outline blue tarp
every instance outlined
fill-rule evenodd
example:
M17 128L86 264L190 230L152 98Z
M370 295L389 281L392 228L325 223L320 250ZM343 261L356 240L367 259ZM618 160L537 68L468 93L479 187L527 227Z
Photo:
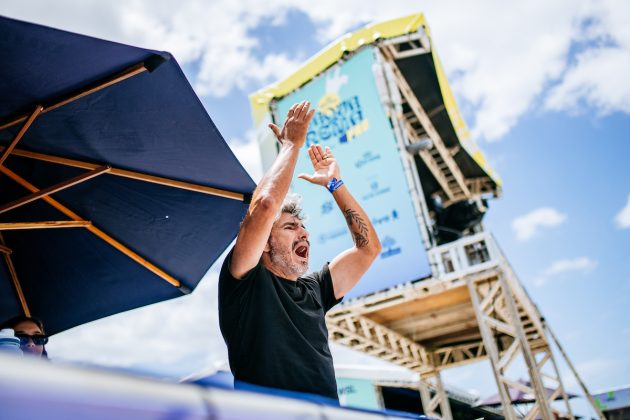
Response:
M18 116L31 113L37 104L47 106L140 63L149 70L40 115L17 145L17 149L118 168L248 195L256 186L232 153L196 95L176 61L169 53L152 51L0 17L0 122L0 126ZM12 251L11 257L31 313L43 320L49 333L55 333L92 320L147 304L179 296L188 289L192 289L235 236L247 206L246 200L237 200L106 174L57 193L52 197L120 242L182 282L181 291L83 228L3 231L4 242ZM3 164L40 189L65 181L87 171L79 168L12 155ZM0 223L64 220L69 218L40 199L0 215ZM21 309L6 266L0 263L0 319L19 314ZM0 173L0 206L31 193ZM21 122L0 130L0 146L8 146L21 127Z

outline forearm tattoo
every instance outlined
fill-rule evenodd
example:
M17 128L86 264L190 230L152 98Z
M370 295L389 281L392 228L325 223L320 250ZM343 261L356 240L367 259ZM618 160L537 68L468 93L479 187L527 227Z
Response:
M358 248L362 248L368 245L369 241L367 238L368 234L368 228L365 222L361 217L357 211L348 208L343 211L347 224L349 227L353 236L355 245Z

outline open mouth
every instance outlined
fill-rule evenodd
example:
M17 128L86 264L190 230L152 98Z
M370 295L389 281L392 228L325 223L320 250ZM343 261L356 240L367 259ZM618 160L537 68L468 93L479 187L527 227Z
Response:
M301 258L307 259L308 255L308 245L303 243L298 245L294 248L294 250L295 254Z

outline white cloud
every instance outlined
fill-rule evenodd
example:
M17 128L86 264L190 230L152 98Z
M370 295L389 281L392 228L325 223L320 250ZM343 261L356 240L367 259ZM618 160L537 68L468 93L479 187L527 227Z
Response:
M630 193L627 202L624 208L619 211L615 217L615 222L618 228L623 229L630 228Z
M558 226L566 221L567 217L566 215L552 208L545 208L547 207L534 210L522 216L515 218L512 223L512 227L516 234L518 240L523 241L529 240L536 235L541 228Z
M549 94L545 104L548 109L578 112L591 108L598 114L603 115L618 111L630 113L630 84L627 80L626 70L630 67L630 30L627 24L630 14L630 3L610 1L589 2L589 22L581 27L578 40L589 47L579 53L575 61L567 70L561 81Z
M420 6L403 0L380 2L322 0L316 3L282 0L233 2L226 0L182 0L175 4L165 1L132 0L117 8L103 2L62 0L54 2L32 0L28 2L4 2L0 7L0 13L118 41L172 52L181 63L196 63L195 88L200 95L225 96L236 90L248 92L287 75L306 58L302 53L266 52L269 46L254 37L253 32L262 25L291 25L289 11L296 10L304 14L314 23L317 32L312 35L323 44L363 24L423 11L431 27L438 51L458 97L474 110L472 132L477 138L500 140L524 114L537 108L541 97L549 109L572 110L582 100L603 113L618 110L630 113L630 82L623 72L630 64L630 30L626 23L630 18L630 3L617 1L561 0L546 3L485 0L472 3L458 3L455 14L451 2L427 1ZM586 42L588 47L581 52L573 64L569 64L569 51L574 42ZM545 101L545 87L556 85ZM604 49L598 41L609 40ZM299 46L301 39L294 39L292 44Z
M283 53L265 54L260 49L259 41L251 35L250 31L263 23L273 25L281 24L289 5L285 0L260 3L252 0L243 2L186 0L178 2L176 8L172 2L140 0L126 2L124 7L114 7L109 4L93 1L78 2L69 0L52 3L42 0L25 3L1 4L0 13L16 18L44 24L103 38L153 49L170 51L181 64L198 63L195 87L198 94L220 97L227 95L234 89L248 90L274 81L287 75L304 60L301 56L291 57ZM275 4L286 3L282 8Z
M579 257L572 259L562 259L554 262L544 270L538 277L534 279L534 284L538 287L542 286L555 277L562 277L568 273L584 275L593 271L597 266L597 261L591 259L587 257Z
M255 137L255 130L251 129L246 132L246 140L242 141L238 139L233 139L228 143L232 151L243 166L257 184L262 177L263 173L259 147Z
M544 271L546 275L555 275L571 271L585 272L592 271L596 267L597 263L594 261L586 257L581 257L573 259L565 259L556 261Z
M137 369L178 377L215 364L214 362L227 359L227 352L218 327L218 315L217 270L210 270L192 294L181 298L152 305L99 320L59 334L52 337L47 347L49 354L52 359Z
M458 75L451 78L455 92L475 109L472 130L473 136L491 141L501 139L533 105L547 83L560 75L566 60L573 33L573 25L578 13L573 1L548 2L543 7L540 3L530 2L517 4L512 2L488 1L480 8L478 3L460 4L456 14L447 4L439 11L440 27L431 26L447 72ZM427 17L432 20L433 13Z

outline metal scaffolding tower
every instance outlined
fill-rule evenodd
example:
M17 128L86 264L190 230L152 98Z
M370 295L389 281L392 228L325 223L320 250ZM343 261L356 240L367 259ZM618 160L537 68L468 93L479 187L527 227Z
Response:
M552 402L561 397L565 405L565 412L556 413L574 419L567 394L559 374L548 329L536 307L517 280L491 235L481 233L434 249L434 253L441 256L460 255L465 265L439 277L427 279L395 288L350 302L331 311L327 319L330 337L335 342L407 368L421 375L420 393L424 411L429 416L445 419L451 419L448 401L439 373L449 368L486 360L490 361L501 399L506 419L520 418L520 414L514 411L509 395L509 387L535 396L536 402L526 415L526 419L542 418L551 420L557 410L552 408ZM529 385L508 376L508 369L519 356L524 360L529 376ZM468 252L472 247L486 255L486 259L479 259ZM542 380L554 385L554 392L549 393ZM604 418L594 402L593 407L600 417ZM584 385L585 394L591 396ZM580 376L572 369L578 380Z

